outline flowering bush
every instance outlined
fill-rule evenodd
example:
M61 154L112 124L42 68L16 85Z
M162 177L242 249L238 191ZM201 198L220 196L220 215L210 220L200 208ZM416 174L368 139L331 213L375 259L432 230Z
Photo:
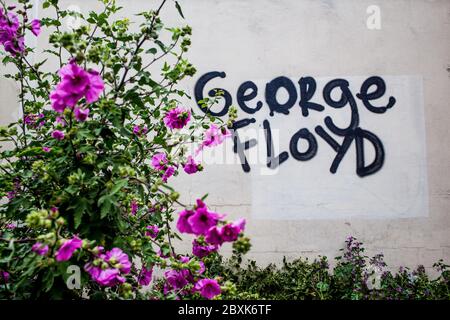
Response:
M439 276L432 278L425 272L424 266L418 266L414 271L402 266L396 273L384 262L382 253L370 258L364 254L365 250L362 243L350 235L345 242L345 246L342 250L342 255L335 258L335 266L331 269L327 257L320 257L312 261L300 258L289 262L284 258L281 268L272 264L264 268L258 267L254 261L248 262L244 268L241 263L243 255L237 250L229 260L217 255L208 257L206 264L212 274L222 275L224 283L223 298L232 299L313 300L450 300L450 266L445 264L442 260L434 264L435 271Z
M223 287L220 277L214 277L204 262L214 256L223 243L232 242L237 251L243 252L249 248L248 239L243 236L245 221L227 222L224 215L210 211L202 197L192 207L181 203L178 194L168 183L178 174L193 174L204 169L196 158L205 148L220 145L230 134L225 124L211 116L197 115L182 102L186 92L176 88L179 81L195 74L195 68L184 58L190 44L191 27L165 27L159 15L169 1L163 0L155 10L139 13L139 31L131 31L132 23L126 18L118 19L119 8L113 0L102 0L102 12L90 12L86 15L61 9L57 0L43 0L46 18L30 20L31 4L26 0L18 0L19 6L8 6L0 0L0 42L4 64L14 65L18 72L5 76L20 83L19 101L23 117L16 122L0 129L0 138L4 143L0 155L0 228L0 298L12 299L31 298L150 298L157 299L202 298L219 298ZM37 51L25 43L25 34L30 31L42 44L41 28L49 31L49 46L31 62L30 55ZM193 235L192 255L177 255L172 240L179 237L173 227L175 223L179 232ZM62 27L61 20L72 15L82 21L79 27L68 30ZM161 269L164 277L158 281L152 280L154 268ZM215 103L215 99L203 100L206 109ZM191 155L188 151L191 143L196 150ZM175 1L178 12L183 15L179 4ZM55 62L58 70L50 70Z

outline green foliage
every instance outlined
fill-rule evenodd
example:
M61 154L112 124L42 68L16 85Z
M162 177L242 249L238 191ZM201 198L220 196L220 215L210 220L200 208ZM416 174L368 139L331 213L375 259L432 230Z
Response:
M327 257L320 257L312 261L301 258L290 261L284 258L281 266L271 264L266 267L258 267L255 261L249 261L244 265L235 262L239 259L240 254L236 253L228 260L218 256L209 261L211 271L223 276L227 289L222 295L224 299L254 299L285 300L418 300L450 300L450 266L446 265L441 260L434 265L439 276L435 278L430 278L422 266L412 271L407 268L402 268L396 273L389 270L383 260L381 254L370 259L363 255L364 249L361 244L353 238L349 238L343 251L343 256L335 257L336 263L334 268L330 268Z
M114 0L101 0L103 7L100 12L91 11L85 14L62 10L58 0L47 0L42 2L44 16L40 25L50 34L47 44L41 36L38 43L46 49L35 56L35 62L29 61L29 54L36 49L26 47L24 53L14 56L1 53L3 63L15 67L16 72L7 76L20 84L19 104L25 117L0 129L0 140L7 143L0 151L0 272L9 272L9 284L0 283L0 298L16 299L27 298L82 298L82 290L91 298L117 298L144 297L136 280L140 271L133 267L125 285L112 288L100 288L82 271L81 290L69 290L66 285L68 265L75 264L82 269L95 255L95 246L119 247L132 259L138 259L151 266L162 262L159 251L164 255L173 254L172 260L177 261L171 239L178 236L170 227L175 210L174 205L181 205L178 194L162 180L162 173L151 166L151 158L157 153L165 153L173 167L181 168L186 159L189 144L202 142L204 129L210 127L211 118L193 113L187 133L169 130L163 122L164 115L170 110L186 101L187 94L177 86L181 80L193 76L196 70L185 57L190 45L191 28L187 26L177 27L166 26L160 17L160 13L169 2L164 0L156 9L139 13L133 24L126 18L120 18L119 9ZM88 103L82 98L78 105L89 108L90 112L88 121L77 121L73 109L67 107L63 114L52 110L49 96L60 81L57 71L73 59L85 70L94 70L100 73L106 87L96 102ZM53 256L65 239L71 239L76 235L83 239L83 250L79 250L68 262L56 263ZM23 0L24 5L18 11L22 33L27 28L28 14L32 12L32 5ZM81 25L72 31L61 24L68 15L81 19ZM42 256L32 253L32 245L39 241L49 246L49 254ZM155 240L145 236L146 226L156 226L161 230ZM61 141L51 137L54 130L63 131L65 136ZM146 129L145 134L134 134L135 126ZM56 61L57 69L51 69L47 61ZM183 16L180 6L175 2L176 10ZM211 99L207 104L212 105L216 100ZM2 7L7 10L6 5L0 0ZM133 204L137 211L131 214Z

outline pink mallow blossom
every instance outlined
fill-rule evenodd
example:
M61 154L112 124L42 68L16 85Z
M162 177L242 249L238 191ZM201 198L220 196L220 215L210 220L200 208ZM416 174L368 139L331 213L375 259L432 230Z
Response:
M136 215L137 212L139 208L138 204L136 200L132 200L130 206L130 210L132 215Z
M202 258L207 256L213 252L217 251L218 247L217 245L201 245L195 238L193 241L192 253L199 258Z
M138 280L139 285L144 286L145 286L149 285L152 279L153 271L153 267L142 267L142 269L139 275Z
M90 263L87 263L84 268L89 274L93 280L102 286L111 287L125 282L125 278L120 275L120 271L114 268L110 268L102 269L101 267L97 267Z
M163 182L167 182L168 178L169 178L175 173L175 169L174 167L169 165L169 162L165 153L156 153L152 158L152 164L153 168L160 171L164 171L162 178Z
M0 43L4 46L5 50L15 57L18 53L23 53L25 49L24 36L19 33L20 24L17 15L12 12L6 12L0 7Z
M180 231L178 232L191 234L193 233L192 228L188 220L191 216L195 214L195 211L185 209L179 213L179 217L177 223L177 229Z
M80 248L81 248L82 244L82 240L79 238L75 236L75 237L69 240L66 240L60 247L56 253L55 257L58 262L66 261L70 259L75 251Z
M217 226L212 226L207 232L205 236L205 241L210 244L218 246L222 245L224 241L222 237L222 228Z
M157 170L165 170L167 169L168 161L167 157L165 153L156 153L152 158L152 166Z
M195 211L194 215L188 218L188 222L190 225L194 234L199 235L204 235L209 229L217 224L220 216L217 213L209 211L204 203L200 201L202 205L197 207Z
M165 171L162 177L163 182L167 182L168 178L170 178L175 172L175 168L173 166L169 166Z
M82 122L86 121L88 117L90 112L89 108L81 109L83 108L77 107L76 107L74 112L75 118L77 121Z
M184 127L190 120L191 116L190 110L186 110L180 107L175 107L177 108L172 109L166 114L164 118L164 122L168 128L173 129L180 129Z
M131 268L131 263L128 258L127 254L126 254L119 248L113 248L113 249L109 251L105 254L105 258L104 260L112 265L123 273L127 274L130 272Z
M100 266L96 266L92 263L87 263L84 268L90 275L92 279L102 286L112 287L113 286L124 283L125 279L121 274L128 274L131 269L131 263L128 257L122 250L118 248L114 248L102 255L103 247L97 247L96 250L98 254L99 259L107 264L108 267L104 268Z
M178 290L183 288L189 283L187 279L186 278L187 274L186 274L185 270L169 270L164 273L164 275L169 286L175 290Z
M64 139L65 138L65 134L62 131L58 130L54 130L52 133L52 138L53 138L60 141Z
M138 136L140 137L141 136L147 134L148 130L147 126L141 126L137 125L133 127L133 133Z
M0 269L0 284L8 283L9 282L10 274L8 272L4 271L1 271Z
M231 132L226 128L225 127L221 128L217 127L215 124L211 124L210 128L205 131L204 135L204 139L202 143L197 151L197 153L201 151L205 147L213 147L219 145L224 142L225 138L231 137Z
M201 279L195 284L194 289L196 291L200 292L201 296L205 298L210 300L212 299L221 293L221 289L219 284L218 283L215 279Z
M62 113L65 109L67 107L73 108L78 102L78 101L84 97L86 98L87 103L92 103L98 100L101 93L104 89L104 84L99 73L92 70L86 71L75 63L75 59L70 62L59 70L60 82L55 89L50 95L50 99L52 103L52 108L57 112Z
M205 204L202 200L198 199L194 210L184 210L179 213L179 217L177 222L177 226L178 230L182 233L188 233L198 235L204 235L211 227L216 226L218 222L223 216L218 214L214 212L209 211Z
M188 156L187 160L183 167L185 172L188 174L194 174L199 171L200 171L201 166L195 162L195 160L192 156Z
M239 235L245 228L245 223L246 223L245 219L240 219L238 221L224 225L225 226L219 227L215 226L210 228L207 232L205 237L205 241L213 245L220 245L226 242L233 242L237 240Z
M17 225L14 223L10 223L6 225L6 228L9 230L13 230L17 228Z
M158 226L154 225L151 225L146 227L147 231L146 230L145 235L153 239L154 239L158 236L159 232L159 230Z
M233 242L237 240L239 235L243 230L244 232L246 222L245 219L241 219L233 223L227 224L226 225L222 227L221 234L224 241L225 242Z
M31 29L32 33L36 36L40 36L39 35L41 31L41 23L39 19L33 19L31 22Z
M39 255L44 256L48 253L49 249L49 246L39 242L36 242L32 247L32 251Z

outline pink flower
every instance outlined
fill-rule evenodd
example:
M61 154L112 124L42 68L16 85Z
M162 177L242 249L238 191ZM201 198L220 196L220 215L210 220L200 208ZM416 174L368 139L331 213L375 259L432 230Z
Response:
M174 174L175 170L175 168L173 166L169 166L165 171L162 177L163 182L167 182L168 178L169 178Z
M10 223L6 225L6 228L9 230L13 230L17 228L17 225L13 223Z
M221 293L221 289L218 283L215 279L202 279L197 282L194 287L194 290L199 291L202 296L207 299L212 299Z
M149 285L152 279L153 271L153 267L148 267L150 268L143 267L138 278L138 282L141 286L145 286Z
M168 162L168 160L165 153L157 153L159 154L155 154L152 158L152 166L157 170L166 170Z
M1 271L0 269L0 282L1 284L8 283L9 281L10 276L8 272L4 271Z
M209 243L215 245L220 245L224 242L233 242L237 240L240 233L244 230L246 221L245 219L241 219L235 222L227 224L221 227L215 226L209 229L206 235L205 240Z
M31 22L31 29L32 33L36 36L40 36L39 35L41 31L41 25L40 20L36 19L33 19Z
M96 102L104 89L104 83L100 75L97 71L93 70L89 70L88 72L89 80L90 81L85 94L87 103L91 103Z
M84 109L77 107L74 112L76 120L80 122L82 122L86 121L89 115L90 111L88 108Z
M133 133L138 136L140 136L145 135L148 131L148 130L147 126L142 127L137 125L133 127Z
M45 120L41 120L45 117L44 116L43 114L27 114L29 115L25 115L23 120L26 125L30 127L35 128L40 127L45 124Z
M4 47L7 52L11 53L12 56L16 56L16 55L24 52L25 50L25 46L24 41L25 41L23 36L21 36L19 37L14 39L14 38L5 42L4 43Z
M177 223L177 229L182 233L188 233L192 234L193 233L192 228L188 220L195 212L191 210L184 210L179 213L179 217Z
M211 212L205 207L200 207L196 209L195 214L188 218L188 222L190 225L194 234L199 235L204 235L209 229L217 224L219 219L219 215L217 213Z
M205 241L211 244L219 246L223 244L224 241L222 237L222 228L215 226L213 227L211 227L207 232L205 237Z
M6 16L5 13L1 7L0 9L0 42L4 43L5 42L11 40L11 39L17 32L19 28L20 27L19 22L17 15L12 12L8 12Z
M56 119L55 124L57 125L61 125L62 127L66 126L67 122L66 121L63 117L59 116L57 116Z
M185 172L188 174L193 174L199 171L199 165L197 164L192 156L188 156L187 160L183 167Z
M1 7L0 10L0 43L4 45L5 50L15 56L19 53L23 52L25 48L23 35L19 34L19 21L17 15L12 12L5 13Z
M138 208L138 204L136 200L132 200L130 205L131 209L131 213L132 215L136 215L137 212L139 207Z
M121 284L125 282L125 278L122 277L119 270L114 268L101 269L100 267L93 266L91 263L87 263L84 268L90 275L92 279L102 286L112 287L116 285Z
M128 256L119 248L113 248L112 250L108 251L105 255L105 261L108 262L113 265L122 272L126 274L130 273L131 267L131 263L129 260Z
M233 242L237 240L238 238L238 236L241 231L240 227L232 224L227 224L221 228L221 235L224 242Z
M206 130L204 137L204 142L203 140L202 146L211 147L219 145L227 138L231 136L231 132L226 128L225 127L221 129L216 126L215 124L211 124L210 128Z
M76 64L75 60L71 60L70 63L63 67L59 70L60 82L55 89L50 95L50 99L52 103L52 108L56 111L62 113L66 107L74 107L78 102L78 101L84 97L86 98L87 103L92 103L98 100L99 97L104 88L104 84L98 72L92 70L86 71Z
M49 250L49 249L48 245L43 244L39 242L36 242L32 247L32 251L39 255L43 256L47 254Z
M82 240L79 238L75 236L73 239L67 240L62 244L56 253L56 261L60 262L69 260L77 249L81 248L82 244Z
M85 95L88 90L90 83L90 77L88 73L82 68L76 64L75 60L71 60L69 64L66 65L59 70L59 74L61 81L57 87L57 89L61 94L62 98L63 96L68 107L74 107L79 100Z
M158 226L154 225L151 225L146 227L147 231L146 230L145 235L149 237L154 239L158 236L159 230Z
M115 269L105 269L107 270L102 270L97 277L96 280L100 285L111 287L125 282L125 278L121 277L120 274L119 270Z
M58 130L54 130L52 134L52 137L55 139L60 141L64 139L65 135L62 131Z
M121 276L122 273L126 274L130 272L131 268L131 264L126 254L122 250L118 248L114 248L110 251L106 252L106 254L102 254L103 250L103 246L94 248L96 256L99 257L100 261L106 262L110 267L103 269L99 266L95 266L91 263L87 263L84 268L90 274L91 278L99 284L103 286L111 287L125 282L125 278Z
M13 190L8 192L7 193L7 197L10 201L14 199L18 193L21 186L19 179L14 181Z
M207 245L203 246L199 244L199 242L195 239L194 238L193 244L192 253L199 258L202 258L207 256L211 253L217 251L218 247L217 245Z
M188 256L180 256L179 259L179 261L183 263L184 264L185 264L189 263L190 259Z
M200 269L196 272L200 275L202 274L206 271L206 267L203 261L199 261Z
M186 278L186 273L181 271L175 270L168 270L170 271L166 271L164 275L168 284L174 289L177 290L184 288L188 283L187 279Z
M50 99L52 107L55 111L60 113L64 112L64 111L67 106L65 99L66 93L61 90L57 87L50 95Z
M47 147L42 147L42 150L47 153L51 152L51 148Z
M211 227L216 226L218 222L223 216L208 210L205 203L198 198L196 206L194 211L190 210L184 210L180 212L179 217L177 223L177 227L180 232L185 233L192 233L198 235L204 235Z
M164 119L164 124L171 129L180 129L184 127L190 120L191 116L190 110L186 110L180 107L176 107L168 112L165 116Z

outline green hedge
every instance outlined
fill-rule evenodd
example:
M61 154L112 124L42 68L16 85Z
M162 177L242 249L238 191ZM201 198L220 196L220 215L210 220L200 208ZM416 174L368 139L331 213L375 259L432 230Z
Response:
M284 258L282 266L278 267L273 264L263 268L258 266L255 261L248 261L244 266L242 255L238 250L234 250L233 256L229 259L216 255L208 262L212 271L223 277L227 286L222 295L224 299L262 299L317 300L321 299L334 300L450 300L449 282L450 278L450 267L441 261L433 265L440 275L432 279L426 272L424 267L420 266L413 270L402 267L396 272L391 272L383 259L383 255L379 254L371 258L364 255L364 246L353 237L349 237L341 255L335 258L336 262L335 267L330 269L327 257L319 257L313 261L302 258L289 262Z

